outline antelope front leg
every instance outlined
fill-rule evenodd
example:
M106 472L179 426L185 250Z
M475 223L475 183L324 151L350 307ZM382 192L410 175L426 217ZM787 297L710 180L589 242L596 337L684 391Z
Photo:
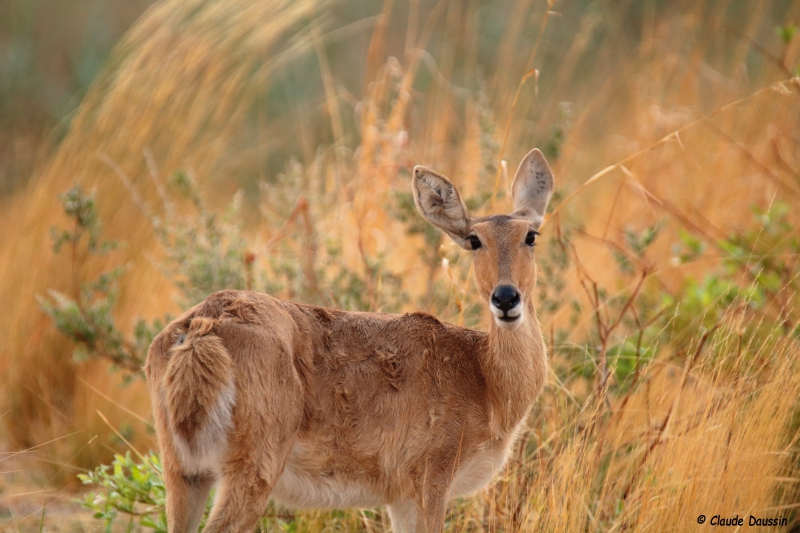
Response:
M422 502L411 499L402 500L388 505L388 510L390 517L393 533L439 533L443 532L447 500L443 495L428 495Z
M387 506L393 533L411 533L415 531L417 522L418 512L417 505L411 500L406 500L394 503Z

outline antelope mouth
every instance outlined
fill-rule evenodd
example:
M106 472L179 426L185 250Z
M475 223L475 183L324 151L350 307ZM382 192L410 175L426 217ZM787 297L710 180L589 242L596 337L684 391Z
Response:
M513 331L517 329L522 322L521 315L513 316L504 315L500 316L498 314L494 316L496 326L502 330L509 331Z
M493 305L490 305L491 311L496 324L502 329L507 330L513 330L522 322L523 310L521 305L518 305L506 311L500 309Z

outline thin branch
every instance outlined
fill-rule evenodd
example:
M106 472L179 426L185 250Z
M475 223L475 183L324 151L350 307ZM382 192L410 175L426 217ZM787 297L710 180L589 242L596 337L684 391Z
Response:
M779 58L773 55L761 46L753 39L747 35L727 25L725 27L726 31L742 38L749 42L753 48L769 61L775 64L781 71L784 75L791 78L792 74L791 69Z

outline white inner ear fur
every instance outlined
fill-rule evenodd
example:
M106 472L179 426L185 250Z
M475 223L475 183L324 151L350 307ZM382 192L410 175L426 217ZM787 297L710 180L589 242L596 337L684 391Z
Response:
M543 154L538 149L534 148L523 159L516 173L512 187L512 195L515 210L512 215L528 218L535 224L541 224L546 209L553 190L553 177L552 172Z
M444 231L463 247L467 247L466 239L469 235L471 220L456 188L447 178L424 167L418 166L414 168L412 185L415 202L420 213L431 223Z

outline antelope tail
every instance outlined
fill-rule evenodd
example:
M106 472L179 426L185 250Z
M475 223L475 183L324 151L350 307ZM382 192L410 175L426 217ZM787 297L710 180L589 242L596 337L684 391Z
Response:
M178 338L170 349L170 357L162 383L168 423L184 459L184 464L201 462L210 453L217 456L227 440L227 434L232 422L232 412L235 399L232 359L221 338L214 333L219 320L205 317L195 317L191 321L187 332Z

